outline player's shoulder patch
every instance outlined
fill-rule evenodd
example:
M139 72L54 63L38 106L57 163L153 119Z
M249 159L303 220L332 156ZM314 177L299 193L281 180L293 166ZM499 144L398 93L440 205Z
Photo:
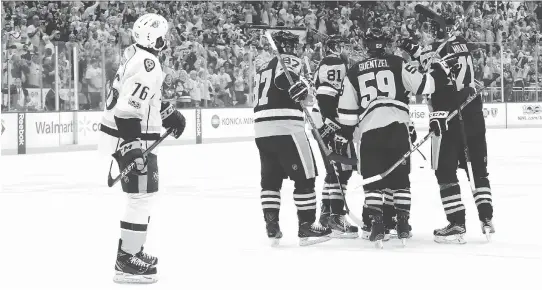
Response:
M155 62L151 59L147 58L144 61L144 66L146 71L149 72L153 70L155 66Z

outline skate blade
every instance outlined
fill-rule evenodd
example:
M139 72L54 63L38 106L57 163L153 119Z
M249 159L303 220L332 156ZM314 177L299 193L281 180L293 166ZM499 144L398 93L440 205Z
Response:
M158 280L156 274L146 275L138 275L126 273L120 271L116 271L113 281L116 283L123 284L149 284L156 283Z
M278 247L280 244L280 238L269 238L271 247Z
M343 232L336 230L332 230L332 235L331 233L330 237L338 239L355 239L359 237L358 232Z
M483 227L482 230L485 235L488 242L491 242L492 235L493 233L490 227Z
M322 243L328 241L332 239L330 236L321 236L323 237L318 237L315 239L309 239L308 237L300 238L299 245L300 246L308 246L317 244Z
M464 234L460 234L458 235L453 235L448 237L450 238L439 236L434 236L434 241L438 243L447 244L466 244L466 240L464 238Z
M407 238L401 238L400 241L401 239L401 243L403 247L406 247L407 242Z
M377 240L375 243L375 247L378 249L382 249L384 248L383 241L384 240Z

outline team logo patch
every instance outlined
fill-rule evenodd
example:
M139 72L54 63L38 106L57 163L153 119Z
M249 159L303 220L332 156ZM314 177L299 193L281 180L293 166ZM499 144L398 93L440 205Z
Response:
M159 175L158 172L154 172L153 175L153 177L154 181L158 183L159 179Z
M130 180L128 176L126 176L122 179L124 179L124 183L127 184L128 184Z
M297 164L293 164L292 167L292 168L295 172L298 168Z
M145 70L148 72L152 71L154 69L155 65L154 61L150 59L145 59L144 62Z

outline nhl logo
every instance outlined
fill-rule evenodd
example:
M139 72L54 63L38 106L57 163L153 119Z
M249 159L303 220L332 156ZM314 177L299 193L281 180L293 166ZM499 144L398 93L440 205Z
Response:
M125 176L123 179L124 183L128 184L129 182L130 181L128 176Z
M292 168L295 172L298 168L297 164L293 164L292 167Z

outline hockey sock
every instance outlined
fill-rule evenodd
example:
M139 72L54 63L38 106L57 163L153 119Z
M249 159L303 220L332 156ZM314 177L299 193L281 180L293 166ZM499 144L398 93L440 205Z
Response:
M313 189L295 189L293 194L294 198L294 202L297 208L297 212L298 216L299 224L306 222L313 223L316 218L316 195Z
M280 192L271 190L262 190L260 194L262 208L264 215L264 220L266 221L275 219L278 221L280 207L281 199Z
M384 223L388 228L392 228L394 227L394 223L393 218L396 214L395 211L393 195L393 191L389 189L386 189L382 191L384 199L383 204L383 219Z
M120 223L121 231L121 238L122 242L121 249L126 252L131 254L135 254L141 251L141 249L146 242L148 223L150 219L150 215L149 215L151 204L154 194L140 193L142 194L129 194L125 215L124 216Z
M476 188L473 194L475 202L477 207L480 221L486 218L492 219L493 215L492 198L491 190L488 178L486 177L482 177L476 178L476 176L474 181Z
M457 182L454 183L440 184L440 189L441 199L448 221L452 223L456 223L465 224L465 208L463 203L461 199L461 195L460 188Z
M399 189L393 190L393 199L395 207L398 211L401 211L406 213L410 213L411 203L411 195L410 188L406 188L402 189Z
M382 209L383 207L383 191L381 190L366 190L365 193L365 200L366 208L365 208L369 215L370 216L376 211L380 212L381 215L383 211Z
M280 193L279 191L267 190L262 190L260 194L262 208L264 212L268 209L274 209L278 210L280 209L281 199Z
M328 184L329 186L329 200L331 212L331 214L345 215L344 206L344 198L341 191L341 188L338 183L333 183L335 184ZM342 188L345 192L346 190L346 184L342 184Z
M322 192L322 212L326 212L326 213L330 212L330 208L329 189L330 184L324 182L324 184Z

